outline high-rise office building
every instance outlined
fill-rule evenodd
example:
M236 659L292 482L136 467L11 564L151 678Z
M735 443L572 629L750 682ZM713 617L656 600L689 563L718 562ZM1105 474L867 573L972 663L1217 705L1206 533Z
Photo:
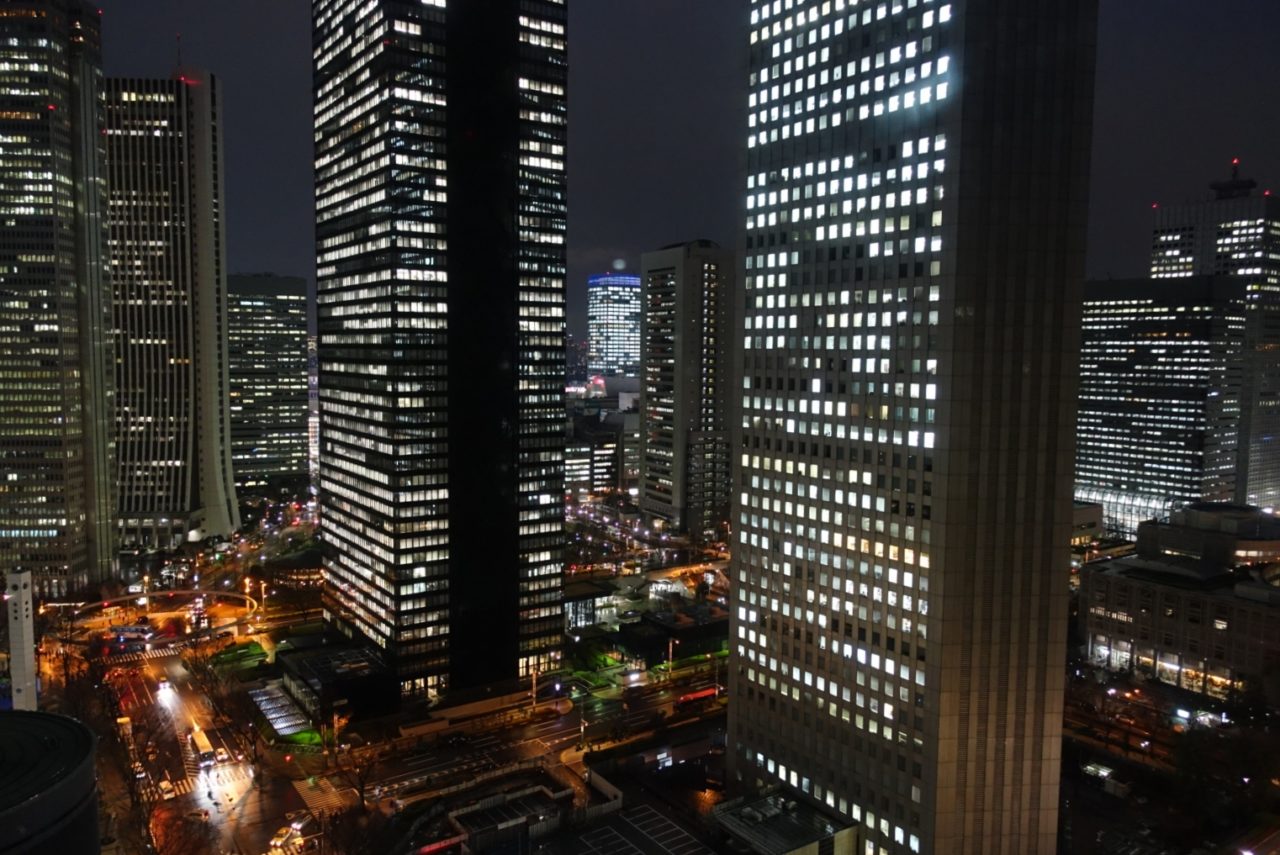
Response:
M566 8L562 0L503 0L484 4L412 0L313 0L320 415L320 476L327 618L349 637L367 639L388 652L405 694L422 695L522 677L557 665L562 634L565 262Z
M108 79L106 83L106 157L109 194L109 248L114 306L113 330L116 351L117 523L122 547L175 548L189 540L231 533L240 525L231 458L227 335L226 252L223 214L222 93L216 76L186 69L170 79Z
M106 283L100 36L97 8L78 0L26 0L6 3L0 21L0 206L0 434L5 438L0 461L0 568L33 571L37 590L58 595L108 574L113 560L111 411L110 298Z
M732 271L737 261L712 241L700 240L647 253L642 258L641 460L640 503L643 512L698 540L723 538L728 515L730 485L728 404L730 392L730 310L732 306Z
M815 0L784 3L751 2L743 320L739 337L741 425L735 445L730 743L734 772L747 781L780 782L861 822L867 853L1023 855L1056 851L1067 600L1061 574L1069 559L1076 364L1091 128L1096 3L1049 0L910 0L878 4Z
M1239 159L1233 159L1231 179L1211 183L1212 198L1200 201L1156 207L1152 248L1151 277L1161 279L1209 275L1228 275L1240 281L1246 289L1243 376L1237 461L1238 500L1269 507L1280 506L1280 355L1280 253L1280 198L1258 190L1255 180L1239 177Z
M1260 319L1277 312L1251 305L1249 285L1241 277L1227 276L1096 281L1085 285L1076 458L1076 498L1103 504L1107 530L1120 536L1134 537L1142 521L1164 518L1185 502L1246 502L1247 472L1240 468L1241 416L1247 363L1246 324L1250 314ZM1280 336L1272 336L1271 347L1280 350Z
M587 294L588 350L587 366L589 373L595 375L620 375L637 378L639 371L641 314L639 277L625 274L607 274L589 277Z
M309 478L309 377L306 282L303 278L271 275L233 275L228 278L228 348L232 457L237 486L241 489L261 490L283 478Z

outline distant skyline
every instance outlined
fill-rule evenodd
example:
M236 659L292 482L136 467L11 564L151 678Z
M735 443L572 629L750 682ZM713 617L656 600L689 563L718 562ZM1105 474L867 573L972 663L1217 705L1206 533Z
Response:
M569 328L577 336L585 335L586 277L611 270L616 258L637 274L640 252L702 236L735 248L740 217L745 63L744 0L570 0ZM1231 156L1242 158L1242 173L1280 193L1280 115L1271 96L1280 80L1280 55L1271 42L1280 28L1280 4L1241 0L1103 0L1100 24L1087 270L1091 277L1146 275L1152 204L1202 198L1210 181L1228 174ZM233 272L272 272L314 279L311 112L310 3L305 0L102 0L105 64L108 75L164 76L177 67L179 31L183 64L210 68L224 82L229 270Z

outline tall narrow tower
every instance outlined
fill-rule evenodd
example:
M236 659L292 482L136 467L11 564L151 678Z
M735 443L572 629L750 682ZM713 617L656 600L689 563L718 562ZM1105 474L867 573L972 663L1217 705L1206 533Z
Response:
M803 0L787 4L752 0L751 8L741 378L741 432L736 445L730 739L737 773L743 780L778 781L861 822L868 852L1007 855L1055 852L1068 592L1061 581L1070 535L1076 367L1091 126L1096 3L1053 0L905 0L879 3Z
M13 709L35 711L38 707L37 686L36 641L34 634L33 578L31 571L24 570L10 572L5 580L4 597L8 621L9 661Z
M186 69L170 79L108 79L106 87L110 246L117 384L118 527L122 545L172 549L189 540L232 533L239 525L231 453L221 106L221 90L216 76Z
M339 630L387 650L408 696L531 676L558 663L562 629L565 160L566 130L566 7L562 0L499 0L487 3L408 0L313 0L321 515L325 544L326 616Z
M112 537L111 359L108 336L110 297L105 286L105 231L103 174L101 65L98 10L79 0L24 0L6 3L0 21L0 195L0 436L5 438L0 460L0 570L31 570L37 590L56 595L107 575L115 552Z

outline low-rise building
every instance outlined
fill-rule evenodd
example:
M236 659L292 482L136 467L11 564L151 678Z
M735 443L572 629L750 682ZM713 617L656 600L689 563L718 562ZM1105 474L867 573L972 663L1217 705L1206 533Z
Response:
M1085 566L1081 570L1081 611L1090 662L1111 670L1140 674L1185 689L1225 699L1249 690L1266 691L1280 669L1280 566L1280 519L1248 506L1196 502L1170 515L1167 520L1144 523L1139 527L1136 554Z
M713 812L717 824L730 837L756 855L853 855L862 851L860 840L860 826L831 812L821 810L799 796L793 797L784 790L749 799L738 799L717 805Z
M284 689L315 724L326 724L337 713L355 716L376 716L395 711L399 701L399 687L394 673L376 651L368 647L326 646L281 654L276 658L282 668Z

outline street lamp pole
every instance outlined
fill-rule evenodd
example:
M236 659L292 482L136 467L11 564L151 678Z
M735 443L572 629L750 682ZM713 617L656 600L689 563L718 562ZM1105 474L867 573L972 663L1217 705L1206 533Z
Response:
M668 680L670 681L673 677L673 650L675 645L680 642L672 637L668 641Z
M531 705L531 713L536 712L537 702L537 691L538 671L536 667L532 671L532 682Z

